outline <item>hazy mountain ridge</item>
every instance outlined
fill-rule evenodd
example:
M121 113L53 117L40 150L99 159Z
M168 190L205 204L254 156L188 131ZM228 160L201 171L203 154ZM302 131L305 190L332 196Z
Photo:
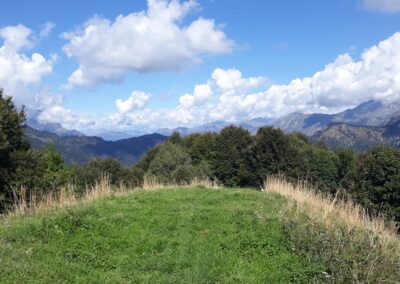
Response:
M274 126L280 128L286 132L300 131L309 136L311 136L334 122L342 123L341 122L353 125L380 126L387 124L391 118L396 117L400 115L400 101L380 101L372 100L361 104L355 108L346 110L336 114L322 114L318 113L310 114L293 113L275 120L272 124Z
M158 133L169 136L173 133L177 132L185 136L195 133L216 132L220 132L224 128L231 125L239 126L249 131L253 134L256 133L257 129L264 126L269 125L273 122L272 118L257 117L252 119L242 121L241 122L216 121L193 127L179 127L171 129L169 128L163 128L156 131Z
M72 164L83 164L94 158L102 158L111 157L117 159L122 163L126 165L130 165L136 163L147 150L164 141L168 138L167 137L159 134L152 134L115 141L106 141L100 137L79 135L81 136L62 136L45 131L41 131L30 127L25 127L25 134L27 139L31 144L34 149L39 149L49 144L54 144L56 148L64 157L67 163Z
M35 117L37 116L32 116L27 120L27 124L31 127L38 130L43 131L54 133L60 136L83 136L84 134L76 130L71 130L64 128L61 124L57 123L42 123Z

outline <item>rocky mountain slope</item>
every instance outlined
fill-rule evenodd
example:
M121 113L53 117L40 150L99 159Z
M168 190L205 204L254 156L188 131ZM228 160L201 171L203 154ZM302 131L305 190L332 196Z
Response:
M353 125L346 123L333 123L326 128L314 134L311 139L315 141L322 141L330 147L334 149L341 148L351 148L358 151L363 151L379 145L387 145L400 148L400 118L394 118L385 125L383 126L367 126Z
M335 122L341 122L356 125L379 126L387 124L391 118L396 117L400 115L400 101L376 101L372 100L361 104L353 109L349 109L337 114L306 114L294 113L275 120L272 124L274 126L280 128L286 132L300 131L307 135L311 136L328 125Z

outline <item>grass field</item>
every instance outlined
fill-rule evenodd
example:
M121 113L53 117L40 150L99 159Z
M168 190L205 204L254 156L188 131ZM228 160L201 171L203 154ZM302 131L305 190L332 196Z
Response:
M194 189L167 189L151 191L140 190L129 194L102 199L82 205L40 214L33 217L23 217L6 218L0 221L0 281L6 283L55 283L59 282L90 283L124 283L128 282L153 283L287 283L292 282L307 283L324 280L324 270L322 265L308 262L305 257L296 254L284 233L284 228L278 216L285 200L276 194L258 192L250 190L214 189L192 188Z

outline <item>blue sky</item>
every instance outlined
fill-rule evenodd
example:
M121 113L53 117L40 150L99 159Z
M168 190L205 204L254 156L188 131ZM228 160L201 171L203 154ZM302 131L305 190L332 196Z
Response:
M394 99L397 95L399 68L395 60L399 58L400 0L274 0L270 1L238 0L169 1L165 0L107 1L43 1L14 0L3 3L0 12L0 45L3 50L0 54L0 83L8 94L14 96L16 102L38 111L35 115L43 122L61 122L65 127L83 130L109 129L127 131L194 125L220 119L232 121L243 120L258 116L277 117L293 112L336 112L370 99ZM32 60L34 52L41 56L41 60ZM372 84L375 80L381 79L383 73L383 82ZM10 43L18 34L18 43ZM88 32L91 26L95 32Z

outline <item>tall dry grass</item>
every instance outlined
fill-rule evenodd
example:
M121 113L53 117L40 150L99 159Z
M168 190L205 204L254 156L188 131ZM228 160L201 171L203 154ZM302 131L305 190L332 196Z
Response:
M175 188L179 187L182 188L182 187L186 188L197 187L213 189L218 189L222 188L217 182L208 178L206 179L195 178L188 182L183 182L179 183L173 182L164 182L157 178L158 177L150 176L145 176L144 179L142 188L145 190L150 190L166 188Z
M103 175L95 185L91 187L87 187L83 194L78 194L75 186L71 184L60 188L59 190L49 193L43 194L37 191L31 191L23 187L13 189L13 201L12 208L8 211L8 215L19 216L29 214L34 214L38 212L61 208L65 207L89 202L114 195L126 194L135 190L152 190L183 187L194 187L211 188L216 189L221 187L217 183L209 179L194 179L189 182L177 184L178 183L163 183L155 178L145 178L142 187L134 188L129 187L124 184L120 184L119 186L111 186L110 179L107 175Z
M122 185L119 187L111 187L109 176L105 175L91 187L87 187L83 194L77 194L77 190L72 184L62 187L58 190L50 193L43 194L37 191L30 191L23 187L13 190L13 201L12 208L8 211L8 215L19 216L29 214L34 214L43 211L51 210L88 202L120 193L125 192L126 188Z
M299 182L296 184L292 184L286 181L282 178L267 178L263 190L269 192L275 192L291 200L296 202L298 210L307 212L310 218L320 222L327 227L330 228L338 224L336 222L342 222L349 230L358 229L364 229L372 234L385 239L398 239L396 223L387 221L381 216L371 217L363 207L353 202L349 199L338 199L336 194L335 198L331 198L325 194L320 193L313 189L305 182Z
M292 184L281 178L272 177L265 181L263 191L279 194L287 199L281 215L288 237L296 250L303 253L307 258L313 261L322 262L329 270L326 274L329 282L378 283L399 283L400 279L400 241L395 222L388 221L381 217L372 217L360 206L347 199L340 199L337 195L333 198L316 191L303 182Z

